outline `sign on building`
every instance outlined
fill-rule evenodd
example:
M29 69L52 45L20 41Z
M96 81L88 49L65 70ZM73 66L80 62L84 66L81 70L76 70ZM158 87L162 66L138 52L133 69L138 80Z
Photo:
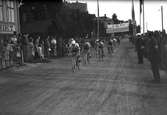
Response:
M14 24L10 24L0 23L0 33L5 34L13 34L14 31L16 31L16 26Z
M129 31L129 22L127 23L115 24L111 24L107 25L106 32L107 33L114 33L127 32Z

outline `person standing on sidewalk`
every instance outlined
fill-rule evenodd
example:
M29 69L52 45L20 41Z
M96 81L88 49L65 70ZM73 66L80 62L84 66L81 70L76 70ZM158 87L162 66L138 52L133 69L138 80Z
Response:
M51 42L51 50L52 54L51 52L52 56L53 57L57 56L57 45L60 43L57 43L56 37L52 37Z
M33 39L34 38L30 37L29 43L31 58L30 56L30 61L33 61L35 54L35 47L33 43Z
M0 39L0 69L2 69L3 65L3 46L4 44L2 39Z
M16 54L17 62L20 66L22 64L21 53L21 49L19 45L17 43L16 48Z
M159 71L161 62L160 52L159 49L160 51L159 47L160 48L158 44L158 42L155 35L150 39L149 57L150 63L151 63L151 67L153 74L154 80L158 82L160 81L160 75Z
M50 44L49 39L50 41L50 36L47 36L46 40L44 42L44 56L47 58L51 57L50 56L50 50L51 52Z
M39 44L37 48L38 55L39 55L40 62L42 62L44 59L44 55L42 49L42 44Z
M138 36L136 43L136 48L138 59L138 64L143 64L144 52L144 47L145 49L144 43L143 36Z

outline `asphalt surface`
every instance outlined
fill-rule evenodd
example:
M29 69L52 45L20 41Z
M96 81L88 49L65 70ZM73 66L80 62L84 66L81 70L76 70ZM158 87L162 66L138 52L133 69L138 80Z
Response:
M145 59L142 65L137 64L137 58L134 49L130 43L126 39L122 39L120 47L115 50L114 54L110 55L106 55L103 62L99 62L94 58L91 59L91 64L87 65L81 65L81 70L73 73L71 69L71 58L62 58L53 60L49 63L41 64L28 64L22 67L17 67L6 70L0 71L0 115L167 115L167 76L166 72L161 70L161 83L156 83L152 82L152 75L149 62Z

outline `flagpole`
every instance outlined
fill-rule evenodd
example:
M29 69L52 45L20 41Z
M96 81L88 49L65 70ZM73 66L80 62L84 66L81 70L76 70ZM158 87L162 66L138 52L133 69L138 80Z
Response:
M133 27L132 25L133 29L133 33L132 33L134 37L136 34L136 28L135 30L136 26L135 17L134 4L134 0L132 0L132 23Z
M141 11L140 11L140 13L139 13L139 20L140 20L139 24L140 23L140 33L141 33L141 27L142 27L142 24L141 24ZM141 10L141 9L140 9Z
M139 17L140 19L140 34L141 32L142 24L141 23L141 12Z
M142 33L142 9L143 1L145 0L139 0L140 13L139 14L140 26L140 33Z
M97 0L97 39L99 39L99 0Z
M143 1L143 35L145 31L145 17L144 4L144 0Z
M163 27L163 6L161 4L161 16L162 28L162 32L164 28Z

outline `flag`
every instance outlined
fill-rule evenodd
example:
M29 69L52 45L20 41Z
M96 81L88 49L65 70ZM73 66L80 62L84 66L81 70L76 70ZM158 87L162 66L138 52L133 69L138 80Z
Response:
M142 7L144 0L140 0L140 15L142 12Z

